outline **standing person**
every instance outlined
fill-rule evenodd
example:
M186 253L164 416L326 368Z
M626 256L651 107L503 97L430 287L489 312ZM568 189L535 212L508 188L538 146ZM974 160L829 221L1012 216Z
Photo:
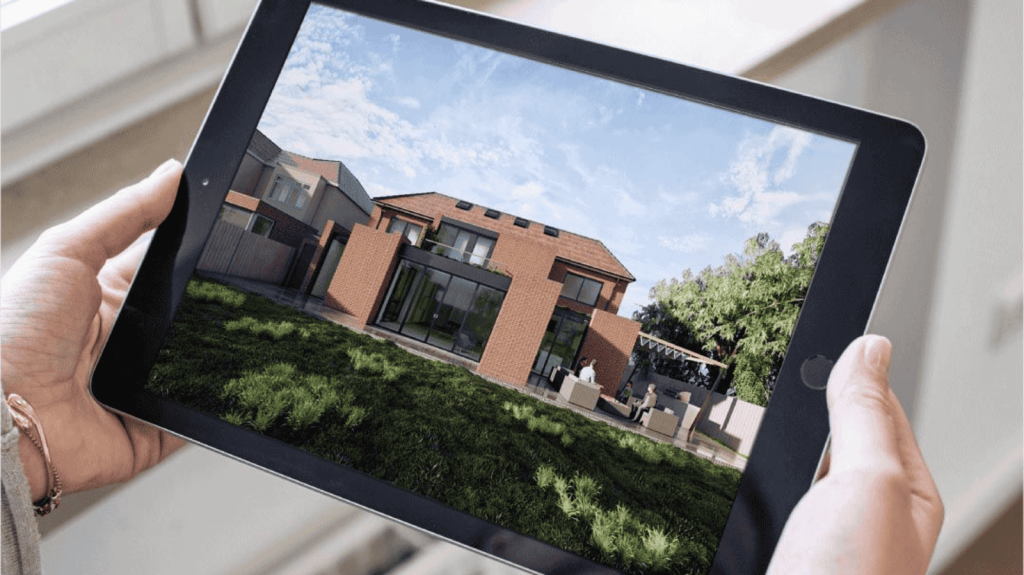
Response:
M596 379L596 372L594 368L596 363L596 359L590 361L589 365L587 365L581 369L578 377L582 380L591 383L595 383Z
M655 407L657 403L657 398L656 387L653 383L648 385L648 390L640 404L632 408L629 419L633 421L639 422L643 415Z
M573 374L578 377L580 377L582 371L587 364L588 360L587 356L582 356L576 366L573 370Z

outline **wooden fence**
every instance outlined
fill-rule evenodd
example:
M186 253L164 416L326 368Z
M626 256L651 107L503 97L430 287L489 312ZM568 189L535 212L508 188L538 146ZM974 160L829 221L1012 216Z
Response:
M221 220L215 224L196 269L203 271L240 277L270 283L279 284L283 282L295 249Z

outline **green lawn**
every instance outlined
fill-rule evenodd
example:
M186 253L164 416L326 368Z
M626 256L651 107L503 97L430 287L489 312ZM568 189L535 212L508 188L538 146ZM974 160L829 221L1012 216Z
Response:
M285 306L210 281L193 279L148 385L151 391L284 441L315 454L535 538L630 573L706 573L739 483L740 472L708 462L678 449L601 423L489 382L464 369L407 353L398 346L310 317Z

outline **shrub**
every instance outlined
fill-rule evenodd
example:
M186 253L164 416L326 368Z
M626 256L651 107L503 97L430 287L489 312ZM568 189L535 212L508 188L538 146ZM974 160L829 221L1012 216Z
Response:
M556 505L567 517L580 520L589 524L591 542L606 561L618 563L627 569L642 567L651 572L663 572L683 561L682 546L678 538L668 536L662 528L649 526L638 519L621 503L612 511L605 511L597 500L600 490L598 482L589 476L577 473L571 481L567 481L548 466L541 466L534 475L542 490L552 486L557 496Z
M239 308L245 303L246 297L244 293L238 291L217 283L205 281L192 281L187 285L186 292L187 295L198 300L207 302L216 303L228 308Z
M368 352L361 348L350 348L345 351L351 362L352 367L358 372L367 374L378 375L383 381L388 383L396 381L403 375L405 370L401 366L393 364L385 355L377 352Z
M330 387L326 376L303 374L297 371L293 365L285 363L277 363L258 371L249 371L239 378L231 379L224 387L221 393L222 398L235 401L236 405L232 410L232 422L238 424L239 420L247 422L257 431L265 431L274 425L279 418L286 416L292 428L297 430L305 428L317 422L325 412L337 408L341 402L338 393Z
M270 336L273 340L278 341L296 331L296 326L292 323L288 321L275 322L271 321L262 322L250 316L237 320L232 320L224 323L225 330L230 331L236 331L243 330L248 331L258 336L265 335ZM309 330L304 328L299 328L299 336L305 339L309 338L311 334Z

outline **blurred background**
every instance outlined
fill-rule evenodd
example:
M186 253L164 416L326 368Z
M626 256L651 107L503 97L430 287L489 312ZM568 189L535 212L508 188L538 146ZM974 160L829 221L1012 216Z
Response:
M762 82L907 119L919 126L928 138L928 156L869 329L892 338L898 351L891 382L907 411L946 505L946 520L930 573L1022 573L1024 440L1022 192L1022 8L1020 0L691 0L544 0L452 0L456 4L532 25ZM2 266L5 271L41 231L146 175L169 156L184 159L255 3L251 0L3 0L0 12L2 69L2 206ZM44 566L47 573L502 573L516 570L201 448L188 447L132 483L68 497L59 511L42 520Z

